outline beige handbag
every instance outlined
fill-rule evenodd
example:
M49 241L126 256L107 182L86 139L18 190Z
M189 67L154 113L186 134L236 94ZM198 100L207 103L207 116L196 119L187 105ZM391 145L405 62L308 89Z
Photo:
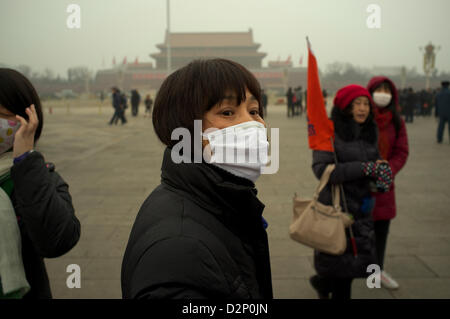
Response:
M320 193L328 183L330 176L335 167L335 164L329 164L325 170L321 178L312 200L302 199L296 196L293 200L293 209L294 213L293 220L289 228L291 239L310 247L329 254L340 255L346 250L347 242L345 231L345 227L350 226L353 222L352 216L341 211L339 185L332 185L333 206L328 206L319 202L318 199Z

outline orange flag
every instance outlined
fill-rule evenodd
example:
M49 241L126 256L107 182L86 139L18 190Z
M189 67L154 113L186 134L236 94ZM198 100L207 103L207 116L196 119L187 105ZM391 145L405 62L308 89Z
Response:
M307 40L308 49L307 92L307 108L308 130L309 149L333 152L333 147L331 142L331 138L334 138L334 126L332 121L328 118L325 107L324 99L320 83L316 58L312 52L308 37Z

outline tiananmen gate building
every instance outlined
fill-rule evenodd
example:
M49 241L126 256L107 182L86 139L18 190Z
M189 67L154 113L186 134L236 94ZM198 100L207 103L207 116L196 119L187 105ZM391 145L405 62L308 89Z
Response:
M269 61L269 67L262 67L262 61L268 54L259 51L261 44L254 42L252 28L246 32L213 32L191 33L171 33L166 35L163 43L156 45L159 51L148 55L155 60L155 64L138 62L117 64L111 69L97 71L94 87L96 91L107 90L113 86L117 86L121 89L127 91L134 89L142 91L157 90L167 75L167 60L168 40L170 40L171 60L171 66L172 72L186 65L190 62L197 59L222 58L232 60L241 64L250 70L260 82L262 88L270 90L284 91L290 86L294 87L299 86L306 87L306 67L293 68L291 61Z

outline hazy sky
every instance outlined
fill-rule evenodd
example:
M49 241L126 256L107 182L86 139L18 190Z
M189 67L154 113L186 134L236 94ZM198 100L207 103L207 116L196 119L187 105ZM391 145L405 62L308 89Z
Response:
M285 59L291 54L294 64L298 65L300 56L304 55L303 65L307 64L305 36L309 36L320 66L324 70L326 65L335 61L348 62L364 67L381 66L400 66L415 67L422 73L422 55L419 49L430 41L441 46L436 63L437 69L450 71L450 0L224 0L171 0L171 31L176 32L207 32L246 31L252 27L255 42L261 43L260 51L268 54L263 63L279 57ZM163 42L166 25L166 0L0 0L0 37L2 45L0 52L0 62L11 66L26 64L39 71L47 67L65 77L68 67L85 65L94 70L110 67L114 56L120 64L126 55L130 63L138 56L140 62L154 61L148 55L158 51L154 45ZM70 29L66 27L67 7L71 2L81 6L81 29ZM369 29L365 23L369 14L366 10L371 3L381 6L381 29Z

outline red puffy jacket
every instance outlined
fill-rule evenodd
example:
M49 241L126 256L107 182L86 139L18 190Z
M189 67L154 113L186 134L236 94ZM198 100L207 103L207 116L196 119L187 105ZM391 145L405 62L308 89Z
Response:
M381 129L379 127L380 133L387 132L389 140L389 147L387 159L393 172L394 177L402 169L406 162L409 154L409 150L407 133L405 123L402 118L401 123L401 128L397 134L392 120L385 128ZM394 182L393 181L389 192L385 193L374 193L376 200L375 207L373 213L373 220L388 220L393 219L396 215L395 188ZM367 87L370 92L372 93L378 85L385 81L389 83L391 87L393 98L396 104L398 103L398 95L394 83L389 79L385 77L374 77L369 83Z

